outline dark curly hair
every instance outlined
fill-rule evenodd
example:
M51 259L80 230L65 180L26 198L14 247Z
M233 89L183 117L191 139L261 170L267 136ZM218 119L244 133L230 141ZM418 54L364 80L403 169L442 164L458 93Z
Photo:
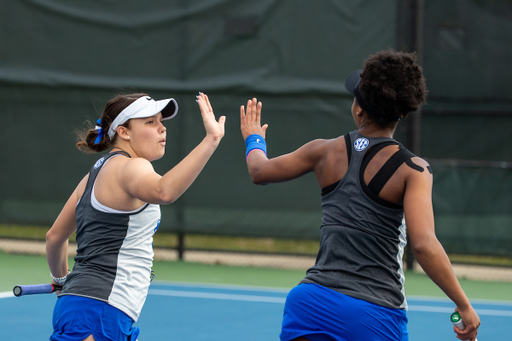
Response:
M425 79L422 72L422 68L416 63L417 58L415 53L405 53L390 49L381 51L369 57L365 62L362 73L360 75L359 89L364 100L368 102L381 111L386 118L395 121L411 113L417 111L426 101L427 91Z
M95 141L98 136L98 130L86 128L84 131L76 131L78 141L75 146L80 150L86 152L101 152L113 147L117 137L117 133L111 141L108 135L108 131L112 123L119 114L127 107L139 98L145 96L149 96L145 93L135 93L131 94L126 94L118 95L113 98L106 104L101 117L101 124L104 134L100 141L96 145ZM120 126L123 126L129 128L130 120L129 120ZM86 122L86 124L90 124L90 122Z

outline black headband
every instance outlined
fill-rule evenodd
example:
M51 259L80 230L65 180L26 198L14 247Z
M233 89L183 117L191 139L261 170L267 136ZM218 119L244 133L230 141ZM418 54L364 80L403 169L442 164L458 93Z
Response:
M359 90L359 81L358 83L354 89L354 94L359 105L369 116L376 120L381 124L384 124L390 122L395 122L399 120L399 118L391 118L385 117L385 115L379 109L375 107L371 104L363 99L363 97Z
M389 118L385 116L381 110L375 107L364 99L359 89L360 76L361 70L356 70L349 75L346 80L345 85L346 89L356 98L357 102L362 109L373 119L377 120L380 124L384 124L390 122L396 122L401 118Z

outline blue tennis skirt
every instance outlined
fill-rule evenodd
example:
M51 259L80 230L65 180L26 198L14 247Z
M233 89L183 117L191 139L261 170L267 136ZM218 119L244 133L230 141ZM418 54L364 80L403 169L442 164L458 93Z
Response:
M394 309L385 307L359 299L348 296L331 289L315 284L300 284L291 290L288 295L285 304L281 335L280 336L281 341L289 341L299 337L303 337L312 341L408 341L407 320L406 311L399 309Z
M54 331L49 340L60 341L81 341L92 334L96 341L136 341L139 333L139 327L133 327L134 321L126 314L118 309L102 301L84 297L69 295L65 295L59 297L54 308L53 317L53 325Z

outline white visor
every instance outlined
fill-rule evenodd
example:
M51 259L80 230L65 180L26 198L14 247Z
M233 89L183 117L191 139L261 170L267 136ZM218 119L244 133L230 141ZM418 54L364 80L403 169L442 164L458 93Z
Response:
M118 127L130 119L137 118L144 118L153 116L161 112L163 120L171 119L178 113L178 103L172 98L156 101L148 96L143 96L135 101L123 110L115 119L109 128L108 135L112 141L116 133Z

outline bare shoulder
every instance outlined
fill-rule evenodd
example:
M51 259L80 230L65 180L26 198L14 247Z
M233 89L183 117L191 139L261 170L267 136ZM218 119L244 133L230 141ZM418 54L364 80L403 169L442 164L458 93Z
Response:
M331 139L316 139L309 142L302 147L305 148L314 153L318 153L323 154L328 152L334 149L339 150L343 149L344 150L346 149L345 142L341 143L339 142L345 138L343 136Z
M329 156L336 149L339 144L337 141L339 139L316 139L307 143L298 149L294 154L301 160L309 164L312 170L317 168L325 163L325 161Z
M122 160L120 165L119 163L121 173L125 176L134 177L144 176L148 173L154 173L154 169L152 163L146 159L142 158L127 158Z
M406 167L407 171L406 181L407 183L407 187L418 187L416 186L431 188L433 184L433 174L432 169L430 165L427 161L420 157L415 156L411 158L412 166Z
M430 165L427 161L420 157L416 156L415 156L411 158L411 161L422 169L420 172L432 175L432 169Z
M139 179L155 173L153 166L147 159L141 158L114 157L106 164L100 173L98 181L108 180L106 185L115 183L120 184L124 184L135 181Z

